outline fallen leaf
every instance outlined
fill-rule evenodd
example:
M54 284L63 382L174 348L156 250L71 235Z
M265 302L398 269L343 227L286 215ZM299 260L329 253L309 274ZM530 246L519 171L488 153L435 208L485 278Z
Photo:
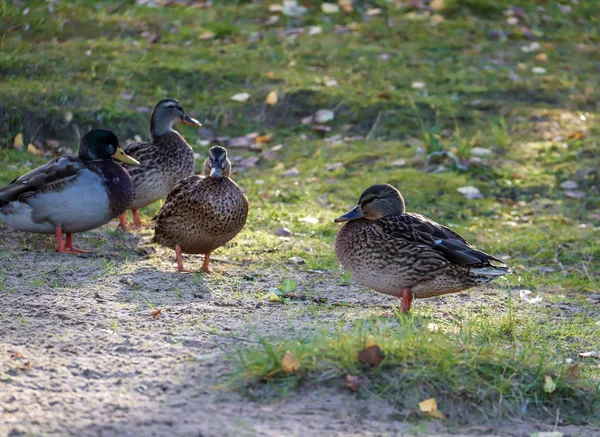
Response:
M332 14L339 13L340 9L340 5L333 3L329 3L325 2L321 4L321 8L322 12L328 14Z
M348 374L347 373L346 380L346 388L347 388L352 391L356 392L359 388L363 381L362 378Z
M313 116L309 116L301 119L301 123L305 125L309 125L313 123L314 118Z
M13 148L18 150L22 150L24 146L23 135L24 134L20 133L16 135L13 144Z
M282 173L282 176L286 177L297 176L300 174L299 170L296 168L292 168Z
M372 345L358 352L358 358L361 363L372 367L376 367L381 363L384 358L383 352L381 351L380 347L376 345Z
M326 79L324 83L326 87L335 87L339 85L337 81L334 79Z
M580 375L579 364L577 363L572 363L567 373L567 377L571 379L578 379Z
M18 351L14 350L10 352L10 353L13 358L22 358L24 357L22 353Z
M531 433L531 437L563 437L564 435L563 433L558 431L553 431L545 432L541 431L543 432L536 432L532 434Z
M578 188L579 188L579 184L577 182L568 180L563 182L560 185L560 187L566 190L574 190Z
M533 42L529 44L527 44L525 45L520 48L521 51L527 53L536 51L541 49L541 45L537 42Z
M298 5L296 0L284 0L283 7L281 11L284 15L292 17L298 17L303 15L307 13L308 9L304 6Z
M343 163L341 162L335 162L327 167L328 172L329 171L333 171L344 167Z
M534 67L531 69L532 73L537 74L546 74L548 70L542 67Z
M298 371L300 367L300 364L292 354L292 353L288 351L284 355L281 362L282 368L285 372L292 373L294 373Z
M280 296L276 293L272 291L263 296L263 299L267 299L270 302L283 302Z
M306 262L303 258L299 257L291 257L287 259L289 260L288 261L293 264L300 265L305 264Z
M40 156L44 154L44 151L41 149L37 148L34 144L30 143L27 147L27 150L30 154Z
M317 123L321 124L326 123L334 119L335 115L333 111L326 109L321 109L316 112L314 116L314 121Z
M391 95L388 93L381 93L377 95L377 97L382 99L389 100L391 99Z
M546 62L548 59L548 58L547 54L543 53L539 53L535 58L537 60L542 62Z
M405 166L407 162L406 159L398 159L391 162L391 165L399 167L401 167Z
M458 192L464 195L465 198L470 199L477 199L485 197L483 195L477 187L471 186L465 186L457 189Z
M309 216L305 217L298 218L298 221L311 224L317 224L319 223L319 219L315 217Z
M578 190L569 190L564 192L565 196L574 199L580 199L586 196L586 193L582 191Z
M371 8L366 11L366 15L369 16L373 16L381 14L382 10L381 8Z
M147 40L152 43L155 43L159 41L160 40L160 36L157 33L149 31L145 31L141 33L141 37Z
M269 12L282 12L283 10L283 5L277 4L272 4L270 5L269 6Z
M70 123L73 119L73 113L71 111L67 111L64 115L64 118L67 123Z
M150 315L151 315L151 317L155 319L160 315L162 311L161 309L157 309L157 310L152 311Z
M242 137L234 137L229 140L228 146L232 148L245 148L250 149L254 142L252 139L247 137L248 136L244 136Z
M430 398L423 401L418 404L421 412L428 413L430 416L441 419L443 419L446 417L437 409L437 403L435 398Z
M595 358L600 358L600 354L596 351L588 351L590 352L585 352L579 353L579 356L583 358L590 358L588 357Z
M250 168L255 167L258 163L260 159L261 158L257 156L253 156L244 159L239 162L239 167Z
M202 40L210 40L214 39L216 35L215 34L214 32L209 30L204 30L206 31L201 32L199 36L199 39Z
M338 0L338 3L341 9L345 12L349 13L353 11L352 0Z
M568 136L569 139L580 139L585 137L585 135L583 132L579 131L573 133Z
M429 18L431 22L436 24L445 21L445 19L442 15L438 14L435 14Z
M271 106L275 106L278 102L278 94L277 90L273 90L268 93L266 98L265 103Z
M272 133L267 135L260 135L255 138L254 141L257 144L266 144L272 141L273 139Z
M544 381L543 388L546 393L551 393L555 391L557 386L553 379L550 375L544 375Z
M471 153L475 156L482 156L489 155L493 152L489 149L480 147L475 147L471 149Z
M269 79L273 79L275 76L274 72L275 71L271 70L267 72L266 75Z
M242 92L244 93L238 93L233 95L230 99L237 102L243 102L247 101L250 97L250 94L246 92Z
M424 82L416 81L411 84L411 86L412 88L417 89L424 89L426 85Z
M445 7L445 0L432 0L430 4L430 7L434 10L438 11L444 9Z

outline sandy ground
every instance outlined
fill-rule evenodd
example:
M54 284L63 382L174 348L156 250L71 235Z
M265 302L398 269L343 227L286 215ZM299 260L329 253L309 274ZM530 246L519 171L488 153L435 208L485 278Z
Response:
M404 422L405 414L386 401L361 399L341 388L308 387L286 399L263 403L249 400L247 396L224 385L225 377L233 369L227 354L260 335L280 335L314 327L316 316L303 305L280 305L257 300L257 292L279 284L291 273L275 269L257 276L248 276L248 268L215 262L216 275L210 277L175 273L173 253L159 248L157 253L147 244L151 234L123 235L108 231L112 224L100 230L76 236L75 244L85 248L98 244L97 255L82 257L55 254L51 237L20 234L0 225L0 287L0 436L307 436L328 435L337 436L438 435L527 436L536 431L552 431L554 423L498 422L449 429L440 421ZM298 293L303 293L303 284L311 284L310 295L327 298L329 304L342 301L360 303L374 311L383 311L394 302L390 298L337 283L325 272L312 272L293 267L299 285ZM364 317L359 307L333 307L319 313L319 323ZM566 427L558 429L567 436L600 436L599 429ZM186 267L200 269L202 257L187 257ZM495 292L478 292L478 299L499 299ZM426 304L443 307L449 300L435 298ZM472 296L459 295L450 298L472 303ZM156 319L149 314L156 309L163 310Z

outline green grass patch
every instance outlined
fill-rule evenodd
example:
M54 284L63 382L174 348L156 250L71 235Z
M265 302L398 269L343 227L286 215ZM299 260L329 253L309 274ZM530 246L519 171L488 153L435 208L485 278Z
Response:
M399 314L394 318L363 320L350 327L341 324L334 328L322 328L318 333L295 339L261 339L258 347L239 350L235 358L238 367L232 381L252 389L248 392L262 401L287 394L303 387L331 386L343 389L348 374L360 378L358 397L380 397L391 401L407 413L419 416L418 402L434 396L441 412L453 420L464 421L475 415L490 417L518 416L531 417L555 416L559 410L562 423L584 423L593 419L600 409L600 380L579 374L579 363L568 363L556 353L550 342L540 343L537 336L530 333L535 330L534 319L518 319L510 312L482 319L473 315L458 323L441 323L436 317L404 316ZM358 352L370 345L379 345L385 357L379 366L373 367L359 362ZM282 362L285 354L290 354L300 364L297 372L288 372Z

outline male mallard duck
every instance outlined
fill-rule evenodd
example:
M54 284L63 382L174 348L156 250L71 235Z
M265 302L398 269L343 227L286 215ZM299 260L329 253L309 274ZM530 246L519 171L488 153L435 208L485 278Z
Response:
M510 272L510 268L492 265L490 260L504 264L501 260L475 249L454 231L418 214L406 213L404 199L396 188L387 184L378 184L370 187L362 194L356 207L347 213L335 219L335 222L346 222L338 232L335 245L336 255L341 264L350 271L357 282L378 292L395 296L401 299L401 312L409 312L413 298L426 298L461 291L485 283Z
M229 178L231 165L227 157L227 151L223 147L215 146L210 149L204 164L204 178L194 175L180 181L168 196L165 203L156 217L155 235L153 241L175 250L179 272L189 271L184 269L181 260L181 253L204 254L203 272L210 273L209 262L211 252L227 243L239 233L246 222L248 211L248 201L239 186Z
M194 152L181 134L172 129L177 122L200 128L201 123L187 115L178 101L171 99L164 99L157 103L152 113L150 126L151 142L134 143L124 146L123 151L140 162L140 166L132 168L126 166L134 182L134 198L131 207L134 219L134 224L137 228L142 225L138 210L168 195L177 182L194 173ZM124 229L128 228L126 216L124 212L119 218L120 227Z
M122 152L115 134L108 130L96 129L84 135L79 146L78 157L72 156L58 157L18 178L0 190L0 219L13 228L24 231L49 234L55 233L57 241L57 252L75 254L84 252L72 247L72 233L87 231L103 225L126 210L131 204L133 197L133 183L127 171L112 160L115 159L135 166L138 162ZM66 232L66 243L62 237L62 232Z

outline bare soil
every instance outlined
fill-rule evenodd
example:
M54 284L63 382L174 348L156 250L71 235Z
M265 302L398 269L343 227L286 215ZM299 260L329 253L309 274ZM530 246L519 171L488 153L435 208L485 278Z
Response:
M527 436L536 431L551 431L555 424L526 421L490 422L450 428L442 421L406 421L407 414L385 400L361 399L340 387L304 387L299 393L263 404L225 385L233 366L227 354L261 336L278 335L314 328L316 322L325 323L364 318L368 312L383 312L395 303L393 299L339 283L330 273L302 270L302 266L273 269L254 276L251 267L215 262L216 275L208 276L175 273L173 252L149 246L150 231L130 235L105 232L115 223L101 229L76 236L75 243L84 249L98 244L96 255L86 257L55 254L51 237L22 234L0 226L1 257L0 304L0 436L277 436L357 436L410 435ZM259 300L256 293L277 285L292 275L299 285L298 294L327 298L326 311L308 311L306 303L283 305ZM432 305L443 316L453 303L500 305L506 299L491 288L441 299L417 301L416 305ZM600 430L582 427L558 427L567 436L600 436ZM186 267L199 270L203 257L186 257ZM342 301L361 306L332 306ZM150 314L159 308L161 312L155 319Z

